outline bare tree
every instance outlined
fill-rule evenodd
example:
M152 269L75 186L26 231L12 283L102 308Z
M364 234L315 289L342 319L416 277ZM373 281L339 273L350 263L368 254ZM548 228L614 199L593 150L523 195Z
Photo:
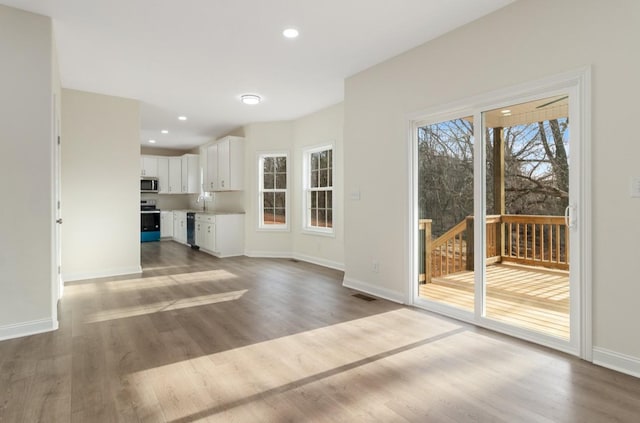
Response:
M568 201L568 150L565 144L568 133L568 119L564 118L504 128L503 134L505 147L504 155L505 165L505 208L507 214L538 214L561 215ZM473 212L473 125L470 118L456 119L419 128L418 133L419 179L419 200L420 218L433 218L432 231L435 237L440 235ZM488 130L485 135L487 160L487 199L493 198L493 132ZM489 214L493 214L491 201L487 201Z

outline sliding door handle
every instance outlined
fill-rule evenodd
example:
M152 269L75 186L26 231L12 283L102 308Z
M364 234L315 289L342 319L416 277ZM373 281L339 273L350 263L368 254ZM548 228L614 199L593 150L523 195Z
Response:
M574 228L576 224L575 215L575 207L571 205L568 205L565 209L564 217L566 226L570 229Z

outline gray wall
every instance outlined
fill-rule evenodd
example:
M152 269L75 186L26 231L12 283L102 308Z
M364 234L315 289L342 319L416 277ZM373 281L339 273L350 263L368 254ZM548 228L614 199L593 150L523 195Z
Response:
M591 232L593 236L593 302L594 344L598 353L640 375L640 339L637 335L637 323L640 319L640 254L640 200L629 197L630 177L640 174L640 143L634 127L640 90L640 56L637 52L640 38L640 2L633 0L520 0L505 8L348 79L345 86L345 192L362 191L362 201L345 201L345 242L346 277L405 299L410 270L405 264L410 251L407 221L409 203L407 126L409 114L484 93L592 65L592 169L593 221ZM371 272L371 256L381 259L379 275ZM379 204L379 198L385 198L385 207Z
M53 183L53 95L54 89L52 28L50 19L0 5L0 60L1 64L0 89L0 177L3 199L0 223L0 339L57 328L57 322L53 285Z
M139 130L140 123L139 101L79 91L64 89L62 95L62 207L64 222L62 237L62 274L66 281L140 272L140 244L139 183L140 161Z

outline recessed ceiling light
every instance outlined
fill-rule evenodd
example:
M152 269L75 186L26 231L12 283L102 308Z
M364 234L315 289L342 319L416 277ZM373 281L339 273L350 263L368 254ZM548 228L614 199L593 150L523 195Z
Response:
M252 94L245 94L240 96L241 100L244 104L251 105L255 105L260 103L262 98L258 95Z
M149 140L148 141L148 142L153 144L156 143L156 140L151 139Z
M292 39L296 38L299 36L299 32L297 29L293 28L286 28L282 33L285 38Z
M503 110L502 109L501 113L507 115L505 114L510 114L511 112L511 110L507 109Z
M170 132L167 130L161 130L161 133L163 134L167 134Z
M179 116L178 119L182 121L186 121L187 119L187 117L185 116Z

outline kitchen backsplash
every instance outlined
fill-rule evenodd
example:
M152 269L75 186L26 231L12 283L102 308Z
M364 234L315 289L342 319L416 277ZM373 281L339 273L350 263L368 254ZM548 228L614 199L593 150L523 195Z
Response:
M184 210L188 209L203 210L203 205L202 201L196 202L198 195L192 194L183 194L171 195L161 194L141 193L141 200L147 200L152 199L156 200L156 207L162 210ZM245 211L244 204L244 192L240 191L222 192L210 193L206 200L206 209L209 211Z
M234 191L232 192L221 192L209 193L209 197L206 198L206 209L212 211L245 211L244 204L244 191ZM190 203L188 208L197 210L201 210L204 206L201 200L198 204L196 201L199 195L190 195Z
M187 194L168 195L164 195L145 193L141 193L141 200L147 200L152 199L156 200L156 207L162 210L179 210L192 208L190 206L190 198L193 195Z

